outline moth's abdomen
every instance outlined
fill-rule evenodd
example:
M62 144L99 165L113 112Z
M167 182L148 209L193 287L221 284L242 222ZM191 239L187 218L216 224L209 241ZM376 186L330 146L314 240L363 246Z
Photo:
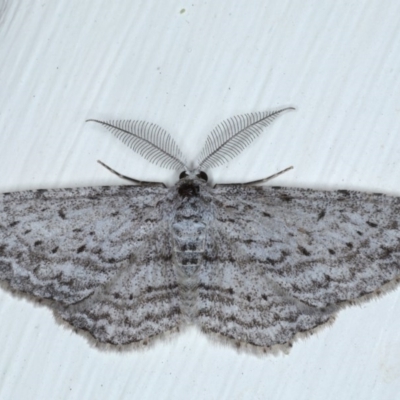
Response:
M183 315L187 318L188 322L192 321L196 313L195 306L197 302L199 279L197 272L202 261L205 249L206 225L194 216L187 218L182 218L178 216L172 225L173 241L173 249L175 261L174 266L175 273L179 284L179 289L181 300L181 310Z
M196 272L202 260L205 249L205 237L206 225L196 218L189 218L173 223L172 228L173 233L174 251L177 266L185 276L190 277Z

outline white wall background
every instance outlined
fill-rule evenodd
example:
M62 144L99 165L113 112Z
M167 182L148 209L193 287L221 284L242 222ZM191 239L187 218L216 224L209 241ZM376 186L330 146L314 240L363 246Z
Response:
M145 180L162 180L172 185L177 175L149 164L98 126L83 123L87 118L142 119L154 122L169 130L189 159L194 159L211 128L221 120L237 114L291 105L298 109L281 117L242 156L209 173L215 182L244 181L261 178L293 164L295 169L273 182L277 185L332 189L344 188L400 195L400 120L400 3L396 1L226 0L213 1L181 0L53 0L0 0L0 191L112 184L124 183L95 162L99 158L121 172ZM213 344L192 329L172 341L162 342L144 352L108 353L91 348L84 338L56 324L50 311L0 291L0 399L187 399L395 399L400 390L400 289L362 306L341 311L335 324L310 338L296 343L290 354L259 358Z

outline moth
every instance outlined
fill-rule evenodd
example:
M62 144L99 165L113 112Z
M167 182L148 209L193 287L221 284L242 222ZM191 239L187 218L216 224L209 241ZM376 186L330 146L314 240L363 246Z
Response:
M157 125L142 121L91 121L100 124L149 161L162 167L180 171L179 179L172 188L158 182L145 182L116 173L134 184L128 186L94 187L16 192L0 194L0 280L5 288L40 302L50 308L58 319L63 321L98 345L112 348L143 347L164 336L179 332L189 325L194 325L211 338L243 349L260 353L288 349L296 338L303 336L332 321L339 310L349 304L364 301L395 287L400 283L400 201L398 197L343 190L333 191L259 186L279 174L254 182L210 186L206 171L232 159L244 150L269 124L290 107L272 111L258 112L236 116L217 125L208 137L194 169L189 168L176 143L166 131Z

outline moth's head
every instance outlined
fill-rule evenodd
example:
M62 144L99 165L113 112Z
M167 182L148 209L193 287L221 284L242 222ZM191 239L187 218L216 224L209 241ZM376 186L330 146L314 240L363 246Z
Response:
M205 182L209 181L208 180L208 177L206 173L204 171L192 170L194 171L184 170L179 176L179 180L188 179L196 180L199 179Z
M208 177L206 173L202 171L190 171L186 170L181 173L179 177L178 188L178 192L181 197L193 197L197 196L200 192L201 186L207 186Z

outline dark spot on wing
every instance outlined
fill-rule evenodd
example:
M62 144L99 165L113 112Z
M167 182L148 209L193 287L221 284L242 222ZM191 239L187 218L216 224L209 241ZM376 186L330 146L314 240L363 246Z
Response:
M24 231L24 234L27 234L31 232L31 229L27 229L29 230Z
M19 221L15 221L9 224L11 225L8 226L13 227L19 224L21 222Z
M236 220L231 218L225 218L222 216L216 216L217 220L223 222L236 223Z
M264 294L261 295L263 296L261 296L263 300L268 301L268 296Z
M109 263L115 263L116 259L112 257L107 260Z
M38 240L34 242L34 246L38 246L44 242L40 240Z
M59 247L57 246L50 251L54 254L58 251Z
M7 246L8 245L2 244L4 245L0 245L0 255L5 255L5 250Z
M249 295L247 295L246 298L247 301L251 302L251 296Z
M385 246L383 245L381 245L380 248L382 251L382 252L379 256L380 259L385 259L389 257L393 253L393 249Z
M310 256L311 254L307 249L301 246L298 246L298 250L304 255L306 256Z
M159 220L159 218L147 218L143 221L146 223L158 222ZM133 218L132 221L135 221L136 219L137 218Z
M281 194L279 197L282 201L289 202L294 199L293 198L293 197L286 194Z
M291 286L294 292L299 292L301 291L299 286L297 284L293 283Z
M78 232L82 232L82 229L78 228L73 229L73 232L78 233Z
M60 209L58 212L59 216L63 219L66 219L66 215L63 209Z
M388 229L394 230L398 230L399 228L398 223L395 219L394 221L391 221L388 225Z
M129 300L133 300L133 296L131 293L129 296Z
M378 226L377 224L369 221L366 221L366 222L369 226L374 228Z
M268 257L268 258L265 259L265 262L266 264L274 266L277 262L277 260L272 259ZM279 273L280 270L276 271Z
M225 293L232 295L234 294L234 292L233 288L229 288L225 289L218 286L214 286L203 284L205 283L200 283L198 286L198 288L206 291L215 291Z
M80 246L77 250L77 253L80 253L84 251L86 247L86 245L84 245Z
M326 213L326 210L322 210L318 215L318 221L325 217Z
M360 231L356 231L359 236L362 236L364 234Z
M353 243L349 242L347 242L346 245L349 249L352 249L353 247Z
M101 198L101 194L91 194L93 195L88 195L87 198L89 200L96 200L100 198Z
M332 255L336 254L336 252L332 249L328 249L329 253Z
M265 212L262 212L262 214L266 217L271 218L272 217L269 213Z
M116 211L110 214L112 215L110 216L114 217L118 215L119 215L119 211Z
M120 298L120 294L118 293L114 293L113 296L115 299L119 299Z

